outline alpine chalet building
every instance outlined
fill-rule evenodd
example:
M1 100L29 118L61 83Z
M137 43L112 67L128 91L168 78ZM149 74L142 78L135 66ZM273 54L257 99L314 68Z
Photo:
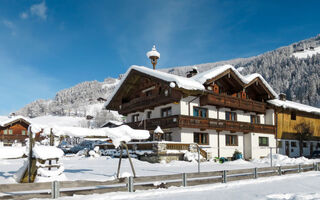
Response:
M259 158L269 155L270 149L276 153L276 118L274 106L268 105L267 101L279 97L261 75L255 73L244 77L232 65L224 65L199 74L195 72L188 75L189 78L179 76L140 66L131 66L111 96L104 105L107 110L115 110L126 117L126 123L133 128L151 130L151 134L159 125L164 132L159 140L189 143L197 143L206 151L210 152L211 157L232 157L235 151L241 152L245 159ZM152 135L150 141L159 139Z

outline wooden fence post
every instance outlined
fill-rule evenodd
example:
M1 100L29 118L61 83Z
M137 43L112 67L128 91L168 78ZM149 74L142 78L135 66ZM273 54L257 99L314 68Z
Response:
M298 173L301 173L302 169L301 171L301 164L299 164L298 167Z
M257 168L254 168L254 178L257 179L258 177Z
M279 166L278 171L279 176L283 175L282 174L281 166Z
M187 175L188 174L184 173L182 175L182 186L185 187L187 186Z
M131 176L129 177L128 178L128 183L127 184L128 188L128 192L134 192L134 190L133 177Z
M54 199L59 198L60 196L60 190L59 192L60 188L60 185L58 181L55 181L53 182L52 183L51 198Z
M227 171L225 170L223 170L222 177L222 183L227 183Z

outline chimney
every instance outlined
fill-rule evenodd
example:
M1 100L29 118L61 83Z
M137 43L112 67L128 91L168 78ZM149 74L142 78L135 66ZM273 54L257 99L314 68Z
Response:
M280 93L279 95L279 99L283 101L286 101L286 94L284 93Z

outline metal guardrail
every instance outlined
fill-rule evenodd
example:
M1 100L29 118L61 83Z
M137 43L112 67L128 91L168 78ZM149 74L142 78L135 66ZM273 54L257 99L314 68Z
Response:
M172 186L182 186L184 187L204 184L221 183L226 183L232 181L251 179L256 179L262 177L278 176L295 173L299 173L309 171L319 171L319 163L313 163L315 164L286 166L270 167L229 170L193 173L188 173L153 176L149 176L121 178L116 180L99 182L101 181L71 181L36 183L14 184L0 184L0 199L20 199L43 198L57 198L63 196L71 196L75 194L79 194L86 195L84 194L103 193L121 191L133 192L136 190L142 190L160 188L166 188Z

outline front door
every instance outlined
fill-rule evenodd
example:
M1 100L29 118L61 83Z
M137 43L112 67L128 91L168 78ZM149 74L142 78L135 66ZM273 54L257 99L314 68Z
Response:
M289 141L286 141L285 144L285 152L288 157L289 155L289 148L290 150L289 145Z

